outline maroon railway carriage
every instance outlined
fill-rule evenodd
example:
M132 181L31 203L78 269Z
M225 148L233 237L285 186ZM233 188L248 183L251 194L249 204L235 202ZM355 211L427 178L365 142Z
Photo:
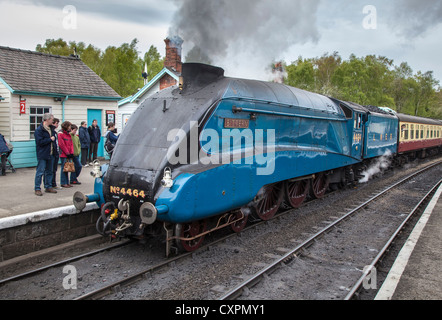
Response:
M399 119L399 128L400 132L399 135L398 154L403 155L407 155L413 158L417 157L422 158L428 155L439 152L442 147L442 121L412 116L398 113L397 115Z

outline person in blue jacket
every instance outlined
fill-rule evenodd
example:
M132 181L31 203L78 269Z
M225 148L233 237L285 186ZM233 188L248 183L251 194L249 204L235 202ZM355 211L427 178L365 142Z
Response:
M79 130L79 136L81 147L81 165L84 167L88 167L88 152L91 142L90 136L89 133L87 126L87 122L86 121L82 121Z
M119 137L120 136L115 135L116 130L115 128L115 124L112 122L111 121L108 125L108 131L107 131L105 136L106 138L105 148L111 159L113 151L113 150L116 144Z
M45 113L43 116L43 121L40 126L36 129L34 134L36 146L36 152L38 161L35 178L34 194L38 196L42 196L41 188L42 178L44 175L44 185L46 193L58 193L52 186L53 168L53 164L55 157L55 150L56 146L54 145L55 139L56 139L50 126L53 124L53 115L49 113Z
M7 145L6 141L3 135L0 132L0 148L1 162L2 176L5 176L6 174L6 165L7 157L9 156L10 150Z

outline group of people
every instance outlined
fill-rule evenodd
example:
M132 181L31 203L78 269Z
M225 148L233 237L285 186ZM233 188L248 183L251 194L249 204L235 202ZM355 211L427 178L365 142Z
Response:
M91 166L97 158L98 145L101 139L101 130L97 124L97 120L93 120L92 126L88 127L86 121L81 122L80 128L68 121L61 123L61 130L57 133L58 126L60 121L51 114L46 112L43 117L43 122L36 130L34 134L36 145L37 158L38 162L36 171L34 193L38 196L42 196L41 186L43 177L44 188L46 193L57 193L56 175L59 161L61 162L60 183L61 188L68 188L81 184L78 180L83 167ZM70 172L70 178L68 172L63 172L63 167L67 161L73 161L75 168L75 172ZM115 127L113 123L109 123L108 128L114 131ZM109 133L105 136L110 139ZM115 143L118 138L114 135L115 139Z

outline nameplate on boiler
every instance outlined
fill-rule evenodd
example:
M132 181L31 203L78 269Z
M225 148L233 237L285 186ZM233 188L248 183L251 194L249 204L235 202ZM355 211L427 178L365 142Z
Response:
M224 120L224 128L235 128L244 129L249 128L249 120L247 119L235 119L227 118L225 119Z

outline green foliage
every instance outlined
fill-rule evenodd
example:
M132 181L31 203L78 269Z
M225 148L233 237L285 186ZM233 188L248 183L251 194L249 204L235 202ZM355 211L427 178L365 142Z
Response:
M125 43L118 47L112 46L107 47L105 51L99 49L90 44L88 46L83 42L67 42L61 39L47 39L44 45L38 44L35 51L57 55L68 56L76 53L82 60L87 65L119 94L123 97L129 96L133 94L144 85L142 74L145 64L147 64L148 72L148 79L151 80L163 67L163 61L155 46L151 46L148 52L144 54L144 59L140 58L137 48L138 40L134 39L131 43Z
M156 47L152 45L151 46L144 56L144 60L143 69L145 65L147 68L147 76L148 76L147 80L149 81L153 78L163 69L164 65L164 59L162 59Z
M366 105L386 106L403 113L427 117L442 118L442 96L439 86L439 82L433 76L432 70L424 73L418 71L415 75L407 63L402 63L396 67L391 59L381 56L368 55L364 57L358 57L351 55L348 60L343 61L336 51L331 55L327 53L318 58L307 59L299 58L286 67L287 76L285 80L286 84L340 99Z

